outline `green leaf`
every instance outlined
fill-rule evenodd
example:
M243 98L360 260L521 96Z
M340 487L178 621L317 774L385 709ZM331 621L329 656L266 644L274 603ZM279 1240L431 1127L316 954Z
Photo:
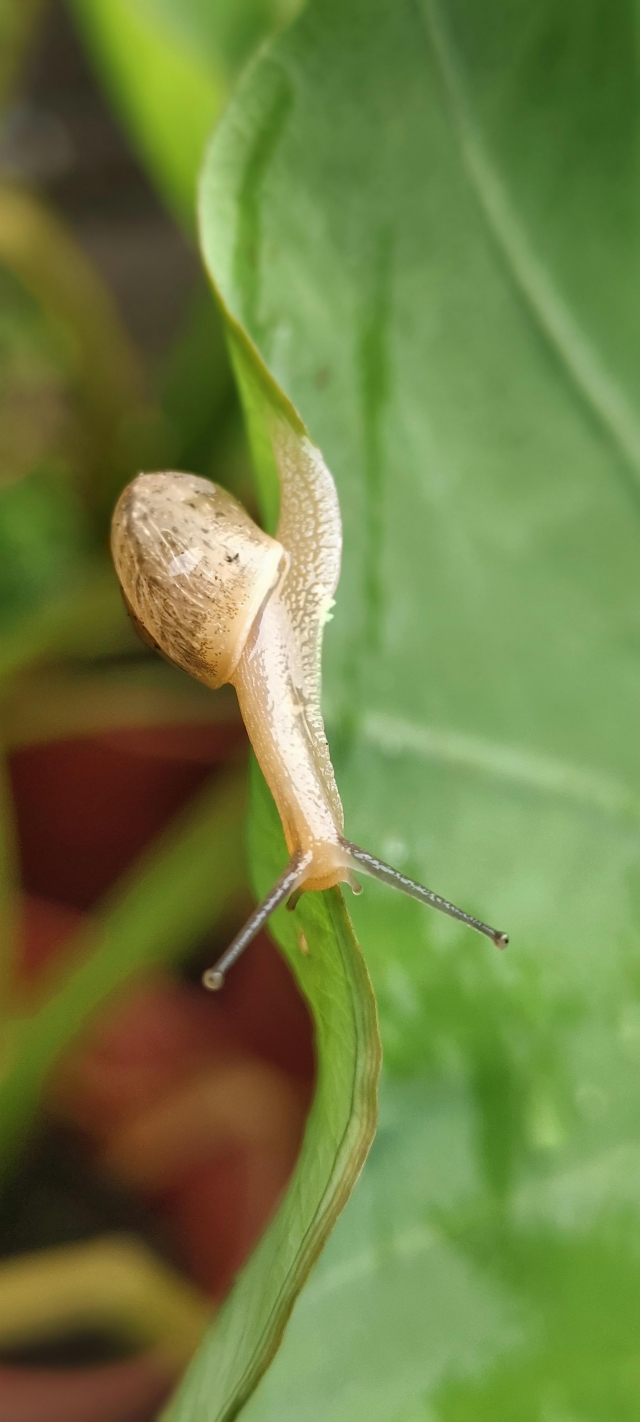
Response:
M145 163L167 201L190 227L194 225L196 182L206 140L222 108L239 69L263 38L288 20L300 7L301 0L223 0L211 5L210 0L71 0L72 8L99 69Z
M326 457L338 483L345 528L344 571L325 648L325 707L349 836L512 934L507 955L381 887L368 885L352 912L378 995L385 1055L381 1130L360 1184L296 1309L276 1363L242 1414L249 1422L466 1422L636 1419L640 1396L637 1355L640 1285L640 740L639 458L640 230L635 5L595 0L482 1L318 0L247 75L211 146L201 198L207 262L232 320L243 328ZM232 1390L190 1391L189 1375L175 1417L206 1422L236 1415ZM260 876L268 853L257 839L253 858ZM206 1353L190 1376L206 1377Z
M274 930L313 1013L318 1067L317 1085L300 1156L282 1206L242 1273L164 1417L167 1422L196 1422L235 1417L273 1356L296 1297L360 1171L375 1128L379 1054L375 1005L366 969L338 890L304 897L294 917L283 909L273 917ZM260 894L267 891L286 863L287 855L279 820L258 771L254 771L252 845Z

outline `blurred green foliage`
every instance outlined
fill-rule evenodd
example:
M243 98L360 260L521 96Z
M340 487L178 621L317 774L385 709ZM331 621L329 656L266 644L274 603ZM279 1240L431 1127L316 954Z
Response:
M0 269L0 565L0 629L8 626L19 612L36 607L46 595L67 585L87 549L88 531L83 511L69 484L64 449L69 417L66 403L69 363L64 331L53 326L39 305L8 271Z
M41 715L26 717L32 734L41 739L50 715L59 739L130 725L144 655L128 624L108 557L107 538L111 509L119 489L137 468L158 464L194 467L242 488L247 478L247 461L220 322L204 280L196 282L170 349L158 363L137 349L100 274L68 220L31 181L2 177L0 150L0 697L4 727L19 707L24 673L40 664L37 695ZM247 890L242 840L244 785L240 772L210 792L116 890L93 927L68 945L68 954L37 1017L22 1019L14 979L20 914L16 835L4 763L0 804L0 917L3 945L0 1037L11 1049L11 1068L0 1083L0 1133L4 1170L10 1169L46 1087L49 1068L92 1011L144 966L183 958L206 929L225 918ZM22 67L37 39L45 5L2 0L0 94L7 106L0 116L0 139L21 91ZM185 677L168 670L164 696L157 701L154 724L194 719L194 694ZM185 222L194 225L192 189ZM193 152L191 186L198 155Z
M207 140L242 67L265 38L292 19L301 8L304 0L219 0L215 5L203 0L84 0L71 1L98 67L145 161L165 196L188 226L194 227L197 178Z
M137 350L106 286L70 223L34 184L11 173L2 181L0 149L0 697L7 752L17 727L22 749L47 735L81 737L138 723L145 657L129 628L106 549L110 512L119 489L137 468L158 464L210 472L252 501L247 456L220 319L204 278L194 284L172 344L159 362ZM16 986L21 917L17 843L11 794L3 755L0 807L0 917L3 950L0 995L0 1030L4 1067L0 1082L0 1146L4 1179L14 1169L43 1102L52 1068L95 1010L154 966L180 962L203 936L238 911L247 894L244 846L245 788L242 770L216 781L129 872L66 947L34 1007ZM129 113L132 138L187 229L195 227L195 178L205 138L233 80L236 67L273 24L288 18L279 6L221 13L220 49L212 32L206 57L185 29L183 50L176 42L175 15L96 7L81 18L109 88L121 91L121 111L127 113L128 60L135 59L134 90L143 108ZM4 66L0 75L7 104L20 95L21 69L43 7L6 2L0 9ZM201 705L201 718L229 715L229 703L209 712L183 677L168 668L154 705L152 683L145 694L153 725L193 722ZM315 1108L333 1121L339 1101L348 1131L352 1100L352 1055L359 1067L358 1045L352 1032L336 1060L332 1087ZM324 1168L336 1212L343 1184L329 1131L325 1131ZM372 1110L355 1133L361 1143L345 1154L344 1171L353 1173L372 1132ZM344 922L322 935L340 954L355 952ZM288 1248L298 1277L324 1236L323 1230L303 1261L293 1237ZM351 990L347 971L341 997L347 1001ZM149 150L145 137L147 122L155 138ZM190 139L184 114L193 115ZM339 991L332 1011L342 1011Z
M1 0L0 7L0 102L5 103L19 74L20 66L24 51L28 44L35 23L43 7L44 0L21 0L21 4L13 0Z
M372 884L352 911L378 996L385 1053L381 1128L359 1186L297 1306L277 1360L242 1413L253 1422L611 1422L635 1422L638 1410L638 1044L640 1040L638 700L640 689L637 521L640 472L636 7L630 0L536 0L526 11L507 0L313 0L306 14L253 65L228 108L206 162L201 218L207 263L221 296L255 446L262 507L271 519L278 493L264 435L273 409L297 425L292 400L337 478L345 528L345 569L325 656L325 703L350 835L512 933L507 957ZM12 237L10 191L0 212L0 672L6 683L35 659L98 663L109 705L110 654L130 646L104 553L108 510L121 481L144 458L199 469L246 491L246 470L220 321L202 288L160 373L146 369L79 253L83 300L64 276L75 238L32 192L21 242ZM377 1036L366 977L338 895L278 917L274 928L316 1012L320 1061L319 1090L293 1188L170 1408L172 1422L221 1422L236 1415L258 1380L309 1267L356 1173L372 1127ZM111 98L158 189L189 232L195 230L195 177L206 139L254 46L301 7L254 0L73 0L73 11ZM230 890L242 885L236 796L226 829L215 804L199 808L153 872L143 863L101 917L101 944L79 973L69 972L33 1023L6 1026L17 1055L0 1093L0 1135L15 1148L21 1102L36 1110L51 1061L91 1011L136 965L185 951L197 923L222 910L219 891L207 899L206 854L218 835ZM256 778L251 823L252 864L260 888L274 878L284 847L264 786ZM0 24L13 38L5 92L25 41L27 8L3 3ZM12 924L12 829L5 796L3 922ZM302 924L313 951L301 960L296 924ZM29 237L55 231L60 245Z

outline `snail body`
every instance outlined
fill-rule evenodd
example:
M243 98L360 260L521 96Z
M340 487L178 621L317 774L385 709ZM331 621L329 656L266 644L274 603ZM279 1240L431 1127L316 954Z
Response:
M280 541L261 531L231 494L197 475L170 472L140 475L125 489L115 510L112 529L112 554L128 608L137 627L170 660L214 690L228 681L234 685L250 740L278 808L290 854L303 854L308 859L305 888L323 889L351 879L349 863L342 845L343 811L332 768L319 706L319 671L312 684L305 676L304 658L299 651L287 585L293 560ZM315 600L319 619L332 593L316 584Z
M318 450L283 424L272 433L281 486L280 516L275 540L257 526L234 497L204 478L174 471L139 475L122 493L112 519L112 555L127 607L141 634L174 663L213 689L231 681L254 751L277 806L291 859L284 873L204 982L213 989L222 986L226 972L275 908L290 896L347 882L359 892L354 869L375 876L475 927L503 947L507 938L344 839L342 809L325 734L320 705L320 658L322 634L339 576L342 540L340 514L335 486Z

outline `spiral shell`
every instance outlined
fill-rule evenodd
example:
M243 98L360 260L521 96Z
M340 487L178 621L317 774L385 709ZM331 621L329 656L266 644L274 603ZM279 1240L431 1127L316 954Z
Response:
M167 658L210 687L216 688L231 679L259 611L286 571L289 559L281 544L262 531L229 493L202 477L184 473L164 472L140 475L123 491L114 513L112 527L112 554L127 606L138 626Z

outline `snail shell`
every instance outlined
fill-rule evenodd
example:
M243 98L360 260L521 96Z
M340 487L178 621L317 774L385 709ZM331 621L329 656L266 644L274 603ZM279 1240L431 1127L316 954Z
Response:
M112 529L112 555L128 608L138 628L168 659L213 689L232 679L254 623L266 599L282 579L289 561L282 545L259 528L230 493L198 476L173 471L140 475L123 491L114 513Z

